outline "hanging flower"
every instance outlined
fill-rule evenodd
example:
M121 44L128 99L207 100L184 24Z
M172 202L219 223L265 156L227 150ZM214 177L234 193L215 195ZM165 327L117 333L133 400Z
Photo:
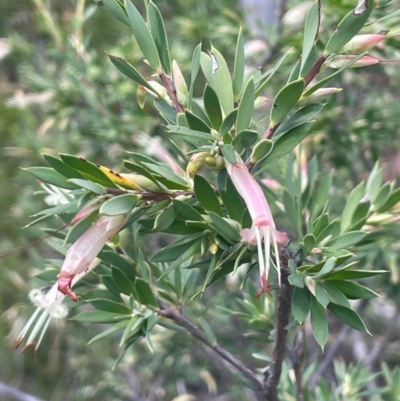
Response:
M61 270L58 281L58 290L62 293L69 296L72 300L76 301L80 299L71 289L71 284L74 277L83 272L87 271L92 262L105 245L125 224L129 216L129 214L114 216L101 216L98 221L91 226L70 248L67 253L63 264Z
M29 295L32 302L37 308L20 333L15 343L17 348L29 333L24 350L31 345L35 345L35 351L38 348L46 330L52 319L60 319L65 317L68 313L67 307L61 304L67 294L74 301L81 299L70 288L91 270L99 264L100 260L96 257L103 247L125 224L130 214L124 214L116 216L101 216L98 221L91 226L69 249L64 260L58 280L46 294L37 289L32 290ZM81 219L86 213L81 212L74 218L76 222ZM88 210L92 210L89 206Z
M280 262L278 250L278 245L283 245L287 239L287 234L276 230L275 223L272 216L270 208L261 187L248 170L244 162L241 160L237 164L231 164L226 161L227 170L236 189L245 202L251 216L253 223L251 229L242 229L241 234L243 241L257 245L260 274L261 288L260 295L265 292L269 292L267 281L270 267L270 247L274 247L275 258L279 285L281 284L280 273Z

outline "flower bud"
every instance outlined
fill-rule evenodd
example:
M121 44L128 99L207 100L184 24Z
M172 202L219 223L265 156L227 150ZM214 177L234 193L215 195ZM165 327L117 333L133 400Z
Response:
M324 64L325 67L333 68L335 69L339 69L341 68L353 60L356 56L354 55L339 55L341 56L336 56ZM380 60L377 59L373 57L367 56L363 56L348 68L354 68L363 67L371 65L380 63Z
M381 34L363 34L356 36L341 49L338 53L346 55L353 54L351 55L363 53L368 50L384 40L386 36Z
M219 155L215 155L211 157L207 157L205 160L207 167L214 171L218 171L224 167L225 165L224 158Z
M176 61L174 59L172 62L172 72L174 84L177 91L186 96L188 92L187 86L184 78L180 68Z
M187 166L186 171L187 175L192 178L206 162L207 157L208 159L212 155L208 152L200 152L192 155Z
M329 96L337 93L342 91L344 89L340 88L331 87L329 88L322 88L318 89L310 95L305 97L301 96L300 102L302 102L302 105L315 102L318 102Z
M143 190L147 191L159 193L160 192L164 192L157 184L148 178L139 174L133 173L122 173L119 175L123 177L123 178L128 180L138 187L142 192Z

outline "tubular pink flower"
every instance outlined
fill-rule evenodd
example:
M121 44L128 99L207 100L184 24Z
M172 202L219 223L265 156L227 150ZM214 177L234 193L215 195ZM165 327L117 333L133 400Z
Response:
M72 300L76 301L80 299L71 289L72 280L79 274L86 271L106 243L121 229L128 219L129 214L114 216L101 216L99 220L95 223L71 246L66 255L66 257L62 266L58 281L58 290L62 293L69 296Z
M253 224L251 229L243 229L241 232L242 239L248 243L257 244L260 275L260 279L262 287L260 293L269 292L267 282L270 265L270 249L272 244L274 248L277 272L279 285L281 284L280 273L280 262L278 248L278 244L283 245L287 239L287 234L276 230L275 223L272 216L270 208L263 192L260 186L256 180L251 174L242 160L236 164L231 164L226 161L226 167L229 174L236 189L245 202L251 216ZM263 247L263 239L264 241L264 250Z

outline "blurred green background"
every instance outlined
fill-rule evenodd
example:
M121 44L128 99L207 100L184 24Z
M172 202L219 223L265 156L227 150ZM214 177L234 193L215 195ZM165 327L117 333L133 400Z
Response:
M41 154L72 153L118 169L125 150L148 151L150 141L163 135L162 123L151 103L140 109L136 99L136 86L113 68L105 52L123 56L147 74L141 54L128 29L90 1L2 0L0 4L0 191L0 255L32 242L43 235L40 225L21 230L43 206L43 190L32 176L20 169L25 167L46 164ZM44 243L39 243L1 259L0 302L0 382L46 400L173 400L231 400L257 400L257 394L242 385L230 370L214 355L188 336L161 330L154 338L156 353L152 356L144 345L137 343L116 368L112 368L119 354L117 337L87 345L88 340L105 327L87 326L73 322L61 322L50 327L35 359L31 349L20 356L10 345L32 309L28 306L27 293L40 281L30 278L53 253ZM334 81L332 85L345 88L330 101L314 128L316 135L306 145L308 155L315 154L322 170L335 172L335 191L339 207L352 187L367 176L379 157L387 180L397 179L400 162L400 71L397 64L379 64L362 70L347 72ZM164 17L169 36L172 58L177 60L185 75L189 74L192 51L201 40L204 49L212 42L229 61L233 59L238 26L243 25L246 39L249 65L268 68L290 47L294 47L290 62L275 78L264 95L272 97L286 79L301 50L304 13L298 0L284 3L286 14L275 26L258 25L259 37L253 37L247 23L251 10L232 0L163 0L156 2ZM361 306L374 338L366 338L348 329L338 350L343 360L357 362L385 336L387 326L391 331L378 358L388 361L389 371L399 364L399 336L396 326L399 310L399 227L393 222L390 236L376 234L376 241L365 252L365 263L377 269L388 269L392 273L373 286L386 297ZM217 287L203 297L199 305L189 307L189 314L206 316L227 348L242 358L251 358L251 352L243 348L243 340L239 332L232 333L232 328L243 324L213 307L235 302L235 296ZM323 40L333 31L340 15L344 15L353 5L352 1L323 1ZM376 56L387 59L400 58L400 41L394 37L373 52ZM340 381L340 368L334 373L329 366L327 382ZM333 326L331 344L335 344L344 329ZM321 357L313 343L308 362ZM380 25L380 30L395 27L395 20ZM0 392L0 399L6 401L18 399ZM374 16L384 15L386 9L376 9ZM262 368L263 363L252 360L248 362ZM397 0L388 8L395 11Z

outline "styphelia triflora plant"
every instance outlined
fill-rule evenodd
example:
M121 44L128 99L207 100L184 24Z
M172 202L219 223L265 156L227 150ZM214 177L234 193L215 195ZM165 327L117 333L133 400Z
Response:
M129 151L122 165L130 173L119 173L73 155L44 156L50 167L34 167L26 169L41 181L56 187L65 195L63 203L45 210L45 217L72 213L71 227L66 235L56 241L58 250L65 255L57 281L46 294L33 289L29 296L36 310L21 332L16 343L38 347L51 320L66 317L67 309L62 303L66 295L76 302L77 307L86 302L97 308L96 321L114 326L122 333L121 345L126 349L143 336L151 349L150 334L158 324L170 318L215 351L268 396L276 395L283 358L287 330L296 330L311 314L311 328L318 344L323 348L328 338L327 308L345 324L365 332L367 328L348 300L375 297L375 292L352 280L384 273L353 268L359 247L366 240L368 224L371 219L388 212L400 199L400 194L392 185L382 184L382 172L378 165L373 169L366 185L362 183L350 193L341 218L333 220L328 213L332 178L328 173L323 180L308 171L306 150L292 152L306 140L311 141L313 123L324 107L323 101L343 89L324 87L334 76L348 68L366 66L385 61L365 54L376 45L383 46L388 33L358 34L370 19L374 6L371 0L363 0L344 17L325 44L318 39L321 15L319 2L313 3L307 14L304 31L303 50L286 83L271 102L267 102L264 93L274 75L287 60L285 55L268 71L254 70L245 76L244 34L239 30L234 63L230 66L215 46L203 51L200 44L194 49L188 83L175 60L171 61L167 36L160 11L153 1L146 2L146 17L142 16L131 0L102 0L97 4L130 28L151 72L146 76L122 57L109 55L112 64L123 74L138 84L138 100L142 108L147 103L153 104L166 124L164 135L166 149L158 142L157 149L148 149L165 161ZM279 310L275 336L265 338L275 342L275 350L269 379L246 367L213 340L205 325L201 330L178 311L188 302L202 302L198 297L213 283L239 271L246 272L240 279L242 291L253 278L252 271L258 268L260 277L259 294L277 292L274 302ZM175 235L175 240L148 258L138 246L138 240L143 233L152 236L162 233ZM114 237L123 229L130 230L134 239L127 249ZM206 80L201 97L195 98L195 83L200 68ZM84 281L84 277L95 267L103 272L97 283ZM86 289L95 286L103 295L103 299L91 298ZM74 318L85 322L94 313L86 310ZM265 123L262 107L270 103L269 122ZM327 75L320 76L322 67L339 69ZM271 263L277 270L277 281L269 274ZM75 294L71 288L79 279L80 285ZM41 217L30 224L41 222Z

